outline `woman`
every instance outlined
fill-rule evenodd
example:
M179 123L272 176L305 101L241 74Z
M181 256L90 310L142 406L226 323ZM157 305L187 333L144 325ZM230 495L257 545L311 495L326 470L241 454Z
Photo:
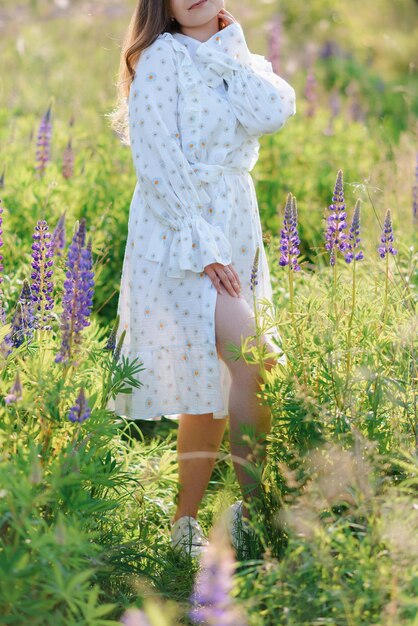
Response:
M196 517L198 508L208 484L229 415L230 445L234 465L245 503L259 492L246 469L248 456L253 449L240 438L249 429L262 440L270 430L270 411L255 395L260 388L260 367L230 358L229 341L240 347L242 338L255 334L251 272L256 248L261 248L255 296L271 300L272 291L254 185L250 172L258 158L259 136L279 130L296 110L294 88L273 72L271 64L262 56L249 52L240 23L223 6L223 0L169 0L139 0L128 30L121 55L120 78L120 106L113 117L125 119L128 106L129 138L137 180L130 210L118 308L120 331L127 330L122 354L131 359L139 357L145 368L139 375L142 387L116 397L113 409L127 419L160 420L162 416L178 420L179 499L171 525L172 545L187 548L191 555L199 555L208 542ZM278 332L269 331L270 337L262 337L272 355L265 363L266 368L286 363ZM230 508L231 538L235 548L236 529L243 517L248 522L248 509L241 499Z

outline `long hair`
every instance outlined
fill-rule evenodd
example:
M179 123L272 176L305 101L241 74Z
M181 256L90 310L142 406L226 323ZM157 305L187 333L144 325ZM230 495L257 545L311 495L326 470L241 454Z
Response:
M138 0L137 4L123 39L116 85L117 91L117 103L112 112L105 114L110 120L110 125L120 138L122 143L129 146L128 102L130 87L135 75L135 66L142 51L152 44L159 34L166 32L179 32L179 24L176 19L172 20L169 14L169 0Z

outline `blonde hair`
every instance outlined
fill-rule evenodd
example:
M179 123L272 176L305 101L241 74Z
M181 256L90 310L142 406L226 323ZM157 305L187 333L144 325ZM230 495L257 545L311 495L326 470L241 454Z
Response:
M123 144L130 146L129 135L128 108L128 101L131 84L135 75L134 68L142 51L148 47L163 32L179 32L179 25L176 20L172 20L169 14L169 0L139 0L130 21L123 40L116 86L117 90L117 102L115 108L109 113L104 114L110 119L110 127L116 132Z

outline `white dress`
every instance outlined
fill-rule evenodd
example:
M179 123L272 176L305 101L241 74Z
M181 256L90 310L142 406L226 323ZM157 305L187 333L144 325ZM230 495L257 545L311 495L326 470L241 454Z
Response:
M144 369L136 375L142 386L128 394L119 394L107 406L126 419L161 420L162 416L177 420L180 413L200 414L213 412L215 419L228 416L228 399L231 380L226 364L217 356L215 333L215 311L217 291L203 268L210 263L233 264L240 277L243 295L253 311L253 293L250 288L251 271L256 247L261 246L256 297L272 299L272 291L254 185L250 172L258 159L260 135L277 132L296 111L294 88L274 72L265 57L249 52L241 25L233 23L203 42L179 33L163 33L140 55L128 101L131 151L137 179L129 214L127 242L122 271L118 310L120 321L117 339L126 330L122 354L129 359L138 357ZM286 356L280 348L281 337L276 330L269 333L281 363L286 364Z

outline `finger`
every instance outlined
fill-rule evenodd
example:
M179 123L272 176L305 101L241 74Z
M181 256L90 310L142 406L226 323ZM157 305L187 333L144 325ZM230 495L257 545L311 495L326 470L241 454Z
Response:
M210 272L206 272L210 278L212 283L220 294L223 294L223 291L221 287L221 282L219 279L219 278L216 273L213 270L209 273Z
M232 266L233 265L229 266L233 272L236 280L238 284L240 289L241 289L241 282L238 274L234 267Z
M238 274L235 269L232 265L229 265L227 269L232 271L227 273L230 280L238 294L239 296L240 294L241 285L240 280Z
M218 13L218 17L219 17L230 23L235 20L234 19L233 16L224 9L221 9Z
M235 278L231 278L229 277L233 275L227 273L223 270L222 269L222 273L220 276L222 282L230 294L230 295L234 297L237 296L239 297L239 292L238 285L233 283L236 283Z
M222 17L228 18L231 22L236 21L232 14L225 9L223 8L219 11L218 15L220 14L221 18Z

